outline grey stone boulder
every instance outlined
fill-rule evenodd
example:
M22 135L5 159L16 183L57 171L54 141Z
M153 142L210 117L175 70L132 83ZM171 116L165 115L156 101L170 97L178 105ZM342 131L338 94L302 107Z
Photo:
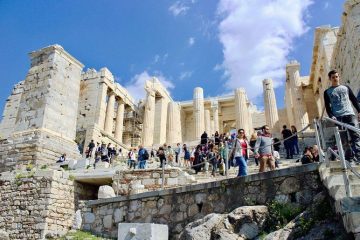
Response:
M111 186L105 185L101 186L100 185L98 192L98 199L109 198L115 197L116 196L114 190Z
M0 240L10 240L9 234L5 231L0 229Z

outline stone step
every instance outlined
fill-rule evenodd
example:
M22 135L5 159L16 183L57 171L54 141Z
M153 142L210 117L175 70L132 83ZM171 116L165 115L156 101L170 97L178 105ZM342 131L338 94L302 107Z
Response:
M329 190L329 194L336 200L339 200L344 198L348 196L346 196L345 186L343 185L335 185L328 189ZM350 185L353 197L360 197L360 184L358 185Z
M323 179L323 184L329 189L334 186L340 186L344 185L344 180L343 175L344 174L340 173L335 175L333 174L332 174L328 176ZM355 175L350 173L349 175L348 173L348 178L351 185L360 185L360 179L356 176Z
M355 235L360 233L360 197L346 197L342 199L335 202L335 208L336 212L340 214L342 216L344 225L347 231L347 232L351 232Z

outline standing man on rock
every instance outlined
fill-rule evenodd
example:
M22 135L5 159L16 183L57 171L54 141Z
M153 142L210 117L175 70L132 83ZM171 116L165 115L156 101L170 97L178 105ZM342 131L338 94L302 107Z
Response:
M328 74L329 80L331 81L331 85L324 93L324 99L325 103L326 111L329 117L340 122L348 124L352 126L358 127L358 120L360 117L360 106L353 92L349 86L343 85L340 84L340 80L339 73L335 70L331 70ZM358 164L360 161L360 137L359 133L349 130L348 130L351 140L352 148L355 153L355 160ZM352 104L358 113L356 115L353 109Z

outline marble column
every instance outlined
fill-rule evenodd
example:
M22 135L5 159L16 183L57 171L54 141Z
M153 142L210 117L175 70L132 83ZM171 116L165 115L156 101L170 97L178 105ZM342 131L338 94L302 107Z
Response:
M250 135L254 132L252 118L251 104L249 104L248 109L248 130L246 134L250 137Z
M167 129L166 134L167 132L166 142L169 144L173 144L179 142L180 142L181 136L180 138L181 130L180 115L180 111L178 103L174 102L170 102L168 103L167 114Z
M211 136L213 134L215 134L214 120L212 118L210 121L210 132Z
M112 135L113 125L114 113L115 105L115 95L112 91L109 95L108 101L107 103L106 114L104 130L109 134Z
M120 142L122 142L123 129L124 113L124 104L120 99L118 102L118 106L117 110L116 119L115 132L114 137Z
M205 116L205 130L208 134L208 136L211 136L212 132L211 134L211 123L210 110L206 109L204 112Z
M204 131L204 106L203 89L199 87L197 87L194 89L193 98L193 107L194 127L194 139L200 139L201 135Z
M145 90L147 91L147 95L146 99L144 112L143 129L142 144L145 146L152 146L153 142L154 121L155 117L155 92L151 90Z
M218 103L217 101L212 103L212 110L214 125L214 134L217 130L219 133L220 128L219 130L219 123L218 108Z
M291 126L291 125L295 125L294 118L292 100L292 94L289 81L287 80L285 88L285 103L286 107L287 121L288 119L287 124ZM282 125L286 123L281 124Z
M279 131L278 124L279 118L275 94L273 87L273 83L271 79L267 79L263 80L263 86L264 102L265 112L266 124L271 128L273 132L277 132Z
M242 129L247 129L248 123L248 110L247 105L246 94L245 89L241 88L237 88L235 91L235 109L236 127L237 129L244 128Z
M286 65L286 67L287 75L289 79L290 86L293 94L292 95L292 106L294 114L295 125L298 131L306 127L309 122L308 113L307 114L305 103L301 86L301 79L299 71L300 67L300 65L297 61L293 61Z

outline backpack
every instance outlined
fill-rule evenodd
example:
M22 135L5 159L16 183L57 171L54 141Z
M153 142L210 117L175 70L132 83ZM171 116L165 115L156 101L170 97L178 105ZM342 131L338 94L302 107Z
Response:
M143 159L145 160L149 159L149 154L147 150L145 149L144 148Z

